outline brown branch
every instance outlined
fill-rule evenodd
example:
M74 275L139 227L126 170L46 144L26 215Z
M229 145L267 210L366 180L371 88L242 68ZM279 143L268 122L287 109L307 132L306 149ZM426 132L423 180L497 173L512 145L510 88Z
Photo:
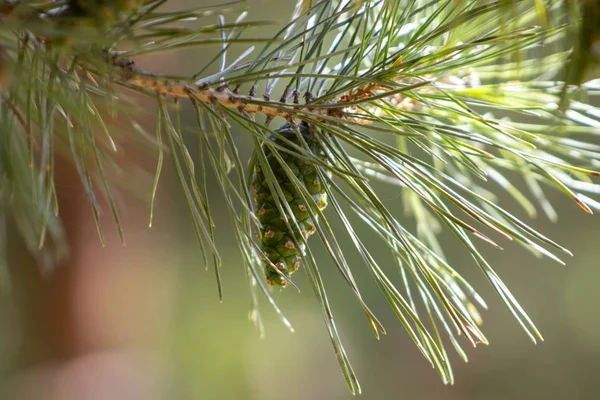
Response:
M351 91L336 101L330 103L312 104L299 104L299 93L293 93L294 103L286 103L287 93L278 101L272 101L267 96L259 97L255 95L256 90L253 85L249 95L240 95L238 85L233 90L229 90L226 84L215 88L204 84L192 84L188 82L164 78L156 74L138 69L132 60L116 55L110 55L110 62L115 69L123 84L156 93L163 96L171 96L177 98L187 98L193 101L235 109L245 115L260 113L265 115L269 121L276 117L292 120L299 115L309 115L314 118L328 119L335 118L361 124L371 124L374 119L387 113L381 101L386 101L398 109L409 111L422 106L412 99L399 93L393 94L383 99L378 95L387 88L369 84ZM306 93L305 98L308 103L312 98L310 94ZM364 104L363 108L357 107L356 101ZM370 99L374 100L369 104Z
M208 104L213 104L237 110L242 113L252 114L260 113L265 115L269 118L279 117L290 119L298 115L307 114L314 116L345 118L346 113L339 103L333 103L329 106L321 104L305 105L271 101L267 98L263 98L250 95L241 95L235 91L229 90L226 85L214 88L204 85L191 84L187 82L163 78L155 74L138 69L131 60L113 56L110 61L117 70L117 74L123 82L141 89L149 90L164 96L172 96L178 98L188 98Z

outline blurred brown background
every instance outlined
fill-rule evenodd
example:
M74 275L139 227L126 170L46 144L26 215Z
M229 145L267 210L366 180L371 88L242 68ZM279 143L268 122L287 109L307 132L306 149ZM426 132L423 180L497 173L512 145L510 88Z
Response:
M223 258L224 302L219 304L213 270L205 271L181 193L171 170L167 167L160 184L156 219L152 229L147 228L147 203L122 192L122 207L127 246L121 247L107 207L104 225L109 240L106 249L101 247L86 196L72 167L62 164L57 184L63 216L72 246L71 258L51 276L42 278L16 237L12 247L15 286L0 295L0 399L14 400L45 399L53 400L252 399L352 399L342 379L316 302L305 276L294 277L303 292L287 289L274 295L297 331L291 334L277 319L267 303L262 306L267 336L261 340L248 318L249 293L237 245L233 242L227 210L216 192L211 199ZM474 284L491 308L483 314L485 331L492 345L467 350L470 361L466 364L453 354L456 385L445 387L417 350L360 265L354 266L367 300L389 333L379 341L375 340L360 310L324 251L320 253L321 267L344 343L362 384L365 399L441 399L445 400L598 399L600 391L600 302L597 234L600 223L597 216L590 217L557 191L549 194L560 216L556 225L540 217L531 224L575 253L564 268L546 259L539 260L507 242L505 252L487 250L491 262L546 338L544 343L536 346L531 343L456 240L448 235L441 239L451 263ZM154 71L193 75L215 49L199 49L176 52L137 61L141 66ZM294 1L255 0L249 2L250 19L288 20ZM125 151L152 175L156 159L154 153L140 153L126 147ZM379 185L385 200L400 199L396 187ZM510 198L501 198L505 206L520 217L519 209ZM153 113L140 117L146 129L153 131ZM364 235L366 244L384 251L384 246ZM241 131L237 133L241 149L250 143ZM261 29L261 35L276 30L275 26ZM173 1L170 7L177 8L185 2ZM187 138L195 144L192 133Z

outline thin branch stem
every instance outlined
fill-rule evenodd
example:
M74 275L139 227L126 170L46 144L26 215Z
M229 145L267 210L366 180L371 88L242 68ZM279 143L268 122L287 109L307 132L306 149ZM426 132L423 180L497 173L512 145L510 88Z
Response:
M285 119L290 119L298 115L310 113L312 117L317 118L320 116L338 118L346 118L346 113L339 103L331 103L331 107L316 104L305 105L272 101L266 97L262 98L254 96L238 94L228 89L226 85L211 87L205 84L197 85L185 81L169 79L156 74L138 69L131 60L113 57L112 63L117 69L117 74L126 86L133 86L139 89L152 91L163 96L172 96L178 98L190 98L208 104L218 104L226 108L236 109L241 113L255 114L260 113L270 118L281 117Z

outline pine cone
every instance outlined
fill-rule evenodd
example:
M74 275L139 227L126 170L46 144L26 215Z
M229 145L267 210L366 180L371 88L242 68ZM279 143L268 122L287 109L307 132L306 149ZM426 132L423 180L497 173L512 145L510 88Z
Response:
M292 228L291 232L285 224L285 216L280 213L276 205L274 195L270 190L263 171L258 164L255 168L255 173L253 181L253 187L256 192L254 196L256 206L255 213L261 224L260 238L265 259L265 270L266 282L270 285L285 287L289 281L285 280L299 268L301 258L306 253L303 243L299 248L295 245L294 236L300 241L301 236L307 238L316 231L315 221L310 217L307 204L303 201L301 193L291 181L280 163L270 149L265 146L265 152L269 165L278 181L285 198L291 209L300 229L294 226L293 221L289 218L289 224ZM320 178L315 165L286 152L280 151L279 155L312 197L318 208L322 210L327 206L327 195L324 184ZM310 127L303 121L299 126L299 130L308 146L315 156L325 160L325 152L315 138ZM302 146L297 134L289 124L285 124L276 131L290 142ZM295 152L288 143L272 136L271 140L279 145L290 149ZM273 263L281 273L280 275L266 259Z

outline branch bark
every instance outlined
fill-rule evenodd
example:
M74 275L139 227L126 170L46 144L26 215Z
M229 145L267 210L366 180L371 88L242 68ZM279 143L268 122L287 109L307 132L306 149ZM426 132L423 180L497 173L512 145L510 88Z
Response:
M226 84L217 87L213 87L203 84L194 84L181 80L174 80L165 78L151 72L141 70L137 68L132 60L115 56L111 56L111 63L116 70L121 84L156 93L163 96L171 96L177 98L187 98L207 104L211 104L233 109L237 109L240 113L249 114L261 113L270 118L281 117L288 120L302 114L307 114L319 119L329 117L344 119L346 115L343 104L333 102L324 104L310 104L288 103L270 100L267 96L261 97L240 94L235 90L230 90Z

